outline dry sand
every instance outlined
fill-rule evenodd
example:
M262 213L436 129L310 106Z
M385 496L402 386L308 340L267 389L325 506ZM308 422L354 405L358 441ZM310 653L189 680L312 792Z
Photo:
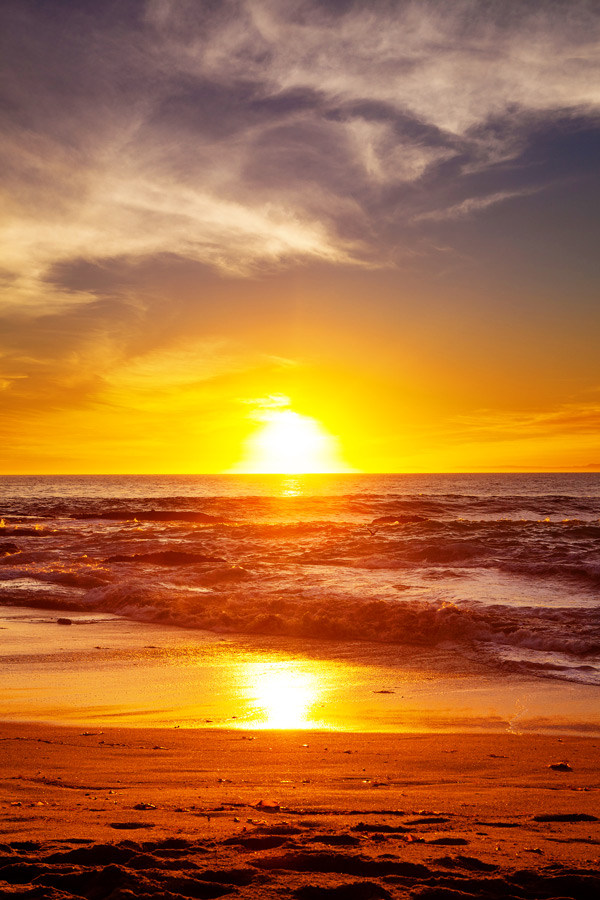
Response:
M369 734L163 729L83 729L0 723L0 895L61 900L68 898L206 898L222 896L357 900L380 897L459 898L594 898L600 895L600 739L533 735Z

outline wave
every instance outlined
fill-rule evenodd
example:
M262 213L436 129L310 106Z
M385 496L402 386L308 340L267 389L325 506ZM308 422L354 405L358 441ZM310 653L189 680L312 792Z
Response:
M226 562L223 558L196 553L174 550L167 550L147 553L135 554L130 555L124 554L117 554L107 558L107 562L130 562L144 564L153 564L167 566L182 566L192 565L209 562Z
M150 584L142 579L130 579L90 590L83 599L85 607L141 619L215 631L363 641L408 645L435 646L445 642L507 645L532 650L566 653L578 658L600 654L600 613L596 610L553 609L470 606L449 602L368 600L344 597L268 596L247 583L241 595L226 591L199 594L181 585ZM250 574L233 566L229 569L216 569L206 577L206 584L223 584L230 580L247 580Z
M2 542L0 545L0 557L5 557L20 553L20 549L17 545L12 542Z
M204 523L222 523L224 519L196 510L157 510L129 509L114 509L103 511L72 513L70 518L79 519L93 519L122 521L159 522L182 521Z
M410 480L399 477L360 477L336 483L334 492L313 491L307 482L297 495L283 496L277 494L277 481L273 481L270 489L259 493L250 489L256 482L239 478L218 484L213 481L197 482L197 490L182 492L181 486L160 477L144 483L131 481L128 491L124 480L97 479L94 490L88 490L91 484L84 481L69 483L56 481L54 490L48 491L41 482L22 483L4 491L4 514L14 516L45 516L94 515L119 511L129 514L139 512L197 512L235 520L240 516L315 518L338 518L344 514L369 519L390 516L418 515L432 518L517 517L547 518L566 517L598 518L598 478L569 481L569 491L557 492L551 490L562 482L560 478L544 483L546 494L534 480L519 485L510 478L481 478L460 484L461 490L443 490L444 476L421 479L421 490L410 492Z
M399 661L407 646L426 649L454 647L457 654L469 654L488 665L517 672L527 670L542 677L563 677L596 684L600 667L600 610L565 607L549 609L443 601L435 598L386 600L308 590L284 593L256 579L244 566L210 565L195 575L193 586L170 568L169 582L132 575L108 583L99 575L76 573L47 573L37 579L15 570L0 582L0 594L3 604L113 614L140 621L193 628L220 633L397 645ZM547 662L542 655L553 654L564 662Z
M422 515L414 514L392 514L377 517L372 520L370 524L372 526L395 526L427 521L427 517Z

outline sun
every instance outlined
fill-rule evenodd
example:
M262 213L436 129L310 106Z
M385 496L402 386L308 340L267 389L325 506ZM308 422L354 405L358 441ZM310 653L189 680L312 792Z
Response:
M258 474L289 474L334 473L350 470L340 457L337 440L326 432L316 419L296 413L290 409L266 410L261 417L264 423L246 442L244 457L234 470L239 473Z

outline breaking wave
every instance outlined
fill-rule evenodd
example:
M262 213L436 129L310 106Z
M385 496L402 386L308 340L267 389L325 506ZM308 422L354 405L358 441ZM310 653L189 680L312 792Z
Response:
M415 484L386 475L336 480L331 490L275 496L273 488L257 493L254 481L131 480L99 479L90 482L31 481L5 496L0 525L0 603L111 612L132 618L224 632L388 643L406 646L435 646L449 642L464 650L475 646L494 665L534 671L542 676L597 681L600 670L600 480L562 477L516 481L498 476L430 477L419 493L405 489Z

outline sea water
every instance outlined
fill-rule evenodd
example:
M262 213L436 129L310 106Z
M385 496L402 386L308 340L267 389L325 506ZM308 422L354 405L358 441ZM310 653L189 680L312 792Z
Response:
M389 699L411 668L448 687L448 679L471 677L508 694L525 681L556 701L561 686L581 687L589 701L588 723L593 721L600 680L600 474L479 475L151 476L29 476L0 478L0 607L13 628L0 630L0 651L6 661L20 654L6 642L20 615L54 625L58 616L99 626L103 622L137 623L174 635L169 646L197 647L212 660L226 659L233 645L253 655L248 665L261 665L261 651L303 653L323 667L344 664L379 673L367 683L372 694L382 682L382 665L395 685ZM43 615L19 612L23 608L43 610Z

